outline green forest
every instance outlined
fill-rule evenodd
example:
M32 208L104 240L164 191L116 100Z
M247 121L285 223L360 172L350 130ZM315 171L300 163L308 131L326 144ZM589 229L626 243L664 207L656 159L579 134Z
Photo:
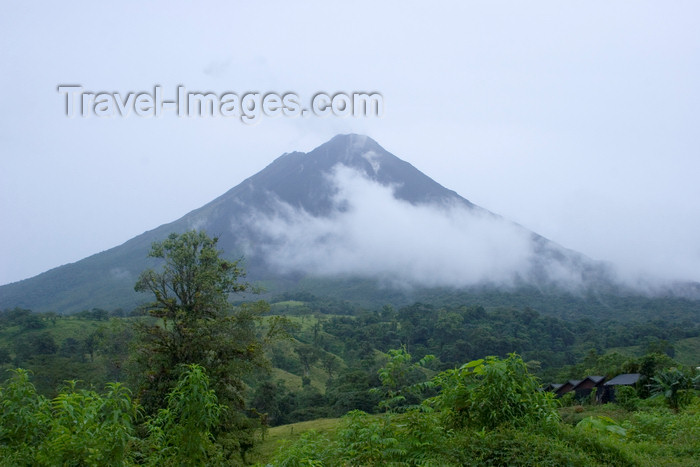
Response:
M515 465L700 465L700 324L678 299L619 299L641 304L635 313L574 312L558 299L540 308L502 306L497 296L477 304L455 294L430 302L372 308L309 292L288 292L266 300L240 300L260 291L247 281L241 262L223 260L215 239L194 230L153 244L150 255L158 266L143 272L134 285L151 303L133 310L96 308L69 315L14 308L0 311L0 458L3 465ZM571 392L558 398L544 386L597 374L608 378L627 373L640 374L638 383L620 389L614 403L598 404L594 393L578 398Z

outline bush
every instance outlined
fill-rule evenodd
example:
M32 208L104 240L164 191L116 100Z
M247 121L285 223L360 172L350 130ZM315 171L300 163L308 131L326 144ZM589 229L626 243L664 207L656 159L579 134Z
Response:
M186 367L176 386L167 397L168 407L159 412L158 417L145 421L150 433L147 440L138 440L135 436L135 422L139 415L139 409L131 400L129 390L119 383L109 383L104 394L89 390L78 389L76 381L70 381L53 400L49 401L37 393L34 387L29 381L29 373L23 369L14 370L11 379L0 387L0 465L26 466L45 465L85 466L90 465L131 465L136 456L142 456L137 460L144 465L220 465L219 446L212 442L211 430L216 424L223 408L217 402L216 397L202 368L195 364Z
M333 464L333 453L329 449L331 442L326 436L315 431L311 430L302 434L299 440L294 443L287 441L282 444L279 449L277 454L273 460L272 464L281 467L319 467Z
M635 389L631 386L620 386L615 389L615 403L617 404L626 410L631 412L637 410L640 400Z
M0 390L0 444L7 449L6 454L16 454L20 451L32 451L41 441L48 431L48 427L51 419L50 406L49 401L42 396L38 394L34 386L29 380L29 372L22 369L10 370L12 374L10 378Z
M588 466L592 464L591 459L583 453L577 452L557 439L547 435L526 432L507 427L503 427L480 436L473 433L464 438L457 452L459 465L470 466L495 465L500 466L559 466L563 465L578 466Z
M225 407L218 404L214 390L209 388L209 379L201 366L195 364L187 365L176 386L167 397L168 407L160 410L156 418L150 421L149 426L150 443L153 449L154 465L200 465L217 458L221 455L219 447L214 444L211 431L217 424L220 416Z
M608 436L616 436L624 439L627 435L627 430L619 425L612 419L608 416L590 416L583 419L576 425L577 429L589 432L594 432Z
M589 431L572 428L562 425L558 431L558 439L567 445L574 451L584 453L593 461L586 465L636 466L640 464L639 460L634 453L629 451L624 444L605 434L597 434Z
M561 407L569 407L574 406L577 402L575 398L575 393L573 392L569 392L557 399Z
M136 410L130 399L129 391L119 383L111 383L107 385L107 391L104 395L88 390L77 390L75 381L71 381L52 402L52 419L50 430L37 453L37 460L44 465L122 465L130 456L127 447L130 442L134 440L134 430L133 421L136 415Z
M129 459L128 445L133 439L133 421L136 415L136 408L132 403L127 389L118 383L109 384L104 396L88 390L77 390L75 381L71 382L50 402L38 394L29 380L29 375L26 370L13 370L13 377L1 388L0 437L3 447L0 453L0 461L5 465L120 465Z
M539 381L529 373L526 365L520 357L511 353L507 359L491 357L470 362L455 370L448 370L436 376L431 384L441 388L440 394L426 402L441 411L446 418L447 425L456 428L467 426L478 429L492 429L505 424L516 426L553 426L559 419L553 393L540 390Z

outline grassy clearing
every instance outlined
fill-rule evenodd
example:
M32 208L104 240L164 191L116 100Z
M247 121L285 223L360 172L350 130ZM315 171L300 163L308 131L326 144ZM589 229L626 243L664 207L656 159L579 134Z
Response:
M650 407L633 413L611 404L603 405L564 407L559 410L564 422L555 432L540 432L533 426L532 430L503 427L485 432L472 433L467 429L450 441L456 457L443 459L446 463L429 465L531 465L565 465L598 465L681 466L700 465L700 425L698 421L700 402L697 398L694 403L677 415L662 407ZM340 419L320 419L271 428L249 460L264 465L281 452L286 443L295 443L303 434L312 430L328 435L333 443L343 442L333 438L340 425ZM355 430L354 448L360 445L369 449L378 449L374 442L381 444L382 435L371 422L376 416L368 416ZM605 430L573 427L585 417L609 417L627 433L622 436ZM326 445L322 443L308 453L299 454L308 462L295 465L315 465L311 461L323 458ZM388 426L398 434L405 425L399 416L392 416L396 419ZM373 433L371 441L363 438L369 431ZM424 426L426 437L431 432ZM347 429L347 421L342 424Z
M277 368L273 368L271 371L272 380L275 381L282 380L287 388L293 391L300 391L302 387L302 378L287 371Z
M69 337L80 337L88 334L101 325L106 325L109 321L96 321L65 317L56 319L55 325L49 322L45 322L45 327L38 329L24 330L19 326L10 326L0 331L0 341L7 341L9 344L12 339L20 334L30 336L46 332L50 333L58 344Z
M302 378L299 376L278 368L273 368L271 371L272 381L283 380L286 387L293 391L302 391ZM311 386L318 390L321 394L325 393L326 383L328 377L326 372L316 366L312 366L310 372Z
M270 428L264 435L260 444L255 448L255 452L247 460L264 465L272 459L285 441L296 442L303 433L313 430L320 432L332 432L336 430L340 420L338 417L333 419L320 419L302 422Z

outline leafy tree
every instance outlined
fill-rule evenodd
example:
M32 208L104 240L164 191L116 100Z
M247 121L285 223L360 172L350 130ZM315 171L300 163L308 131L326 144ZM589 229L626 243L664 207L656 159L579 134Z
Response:
M99 347L104 336L104 328L99 328L87 336L83 342L83 348L85 352L90 356L90 361L93 362L94 360L94 356Z
M328 382L326 393L328 399L328 403L334 415L339 416L344 414L354 409L370 412L376 407L379 401L379 395L375 393L370 393L370 389L374 386L373 382L369 374L359 369L350 368L340 372L337 377Z
M389 418L375 419L360 411L351 411L344 418L344 424L339 433L340 442L343 447L342 452L343 457L356 465L385 465L400 454L399 446L400 442L393 430Z
M389 359L385 366L378 371L378 375L381 382L382 386L372 391L382 393L383 399L379 404L380 408L384 408L387 411L392 411L399 410L405 407L407 400L407 396L412 395L411 390L417 387L412 384L418 382L422 375L420 369L426 365L430 361L434 360L434 356L428 355L416 363L411 363L412 358L410 354L404 349L389 350ZM419 402L414 396L407 402L410 404Z
M667 370L660 372L651 379L650 390L653 397L664 397L668 405L673 411L677 413L681 407L686 403L689 395L686 390L692 389L692 380L682 371L676 368L672 368Z
M302 466L317 467L332 465L337 462L336 453L329 448L331 441L327 436L314 430L310 430L301 434L300 439L293 443L288 440L283 441L274 460L274 465L282 467L298 467Z
M24 361L38 355L51 355L57 353L58 347L52 335L47 332L41 332L37 334L24 334L19 336L14 343L14 349L16 357L20 361Z
M60 347L60 355L64 357L75 358L79 361L84 361L84 348L78 340L72 337L67 337L62 343Z
M652 380L655 376L664 370L675 366L678 364L665 354L654 353L650 354L647 354L640 358L636 365L631 364L626 367L634 370L629 372L637 372L641 374L639 385L639 394L641 398L647 398L652 394L650 392Z
M295 348L295 351L299 357L300 362L302 363L304 370L303 376L307 379L310 377L310 370L311 366L318 360L319 356L317 349L312 346L306 344L302 344Z
M270 307L262 301L233 308L228 300L229 294L251 290L250 285L239 280L245 275L237 260L233 262L221 258L216 238L210 238L203 232L190 231L183 234L171 234L165 241L153 243L150 256L162 260L162 268L158 271L150 269L143 272L135 286L136 291L150 292L155 300L148 306L148 314L158 320L139 324L135 359L140 381L140 398L147 412L153 414L164 407L165 395L174 388L183 365L198 364L206 370L213 390L219 403L228 407L215 431L218 442L226 444L228 452L242 452L251 447L254 424L244 414L244 387L243 376L267 363L263 352L266 341L282 331L276 320L269 326L262 337L261 320Z
M328 353L323 355L321 360L323 367L327 374L329 380L332 380L335 373L339 365L338 359L335 355Z
M637 409L639 404L640 400L637 395L637 391L631 386L620 386L615 389L615 403L627 410L631 412Z
M49 355L57 353L58 347L54 338L50 333L46 332L42 332L42 333L35 335L29 337L29 343L32 349L32 353L42 355Z
M122 320L118 319L111 319L107 326L102 327L104 335L101 341L99 349L103 356L107 379L114 381L121 381L125 379L125 365L128 361L129 357L130 348L133 338L133 327Z
M25 330L30 330L41 329L45 327L45 324L39 315L29 311L23 318L20 323L24 331Z
M276 384L271 381L269 377L258 385L252 395L251 406L260 413L264 414L263 419L264 425L271 426L279 425L285 414L281 406L283 399L288 393L283 381L279 380Z
M93 308L90 314L90 318L94 320L98 320L102 321L107 320L109 316L109 312L106 310L99 308Z

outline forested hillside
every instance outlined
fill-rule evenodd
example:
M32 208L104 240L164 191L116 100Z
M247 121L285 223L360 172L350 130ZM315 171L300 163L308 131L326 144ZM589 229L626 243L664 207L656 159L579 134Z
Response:
M0 311L0 364L4 381L0 394L0 454L7 463L19 465L52 465L53 459L80 459L79 465L243 464L275 456L264 435L276 426L344 416L343 422L332 422L327 435L309 432L273 460L283 466L301 463L382 465L387 463L463 465L473 463L553 463L568 459L575 465L603 464L636 465L674 458L697 461L697 452L681 451L674 440L649 432L646 422L671 426L667 432L684 439L697 419L697 366L700 344L700 325L688 318L682 301L672 299L618 320L541 313L534 308L486 305L450 298L446 302L364 308L350 302L304 293L282 294L271 302L229 299L254 291L239 263L221 259L216 240L193 230L153 244L150 255L163 261L158 269L145 269L134 286L152 298L150 305L131 310L94 308L70 315L16 308ZM596 400L568 394L559 400L542 385L597 375L611 377L621 373L640 374L639 383L616 402L632 415L594 409ZM592 403L593 418L580 417L558 407ZM648 444L647 458L624 447L622 441ZM666 403L672 413L660 412Z

